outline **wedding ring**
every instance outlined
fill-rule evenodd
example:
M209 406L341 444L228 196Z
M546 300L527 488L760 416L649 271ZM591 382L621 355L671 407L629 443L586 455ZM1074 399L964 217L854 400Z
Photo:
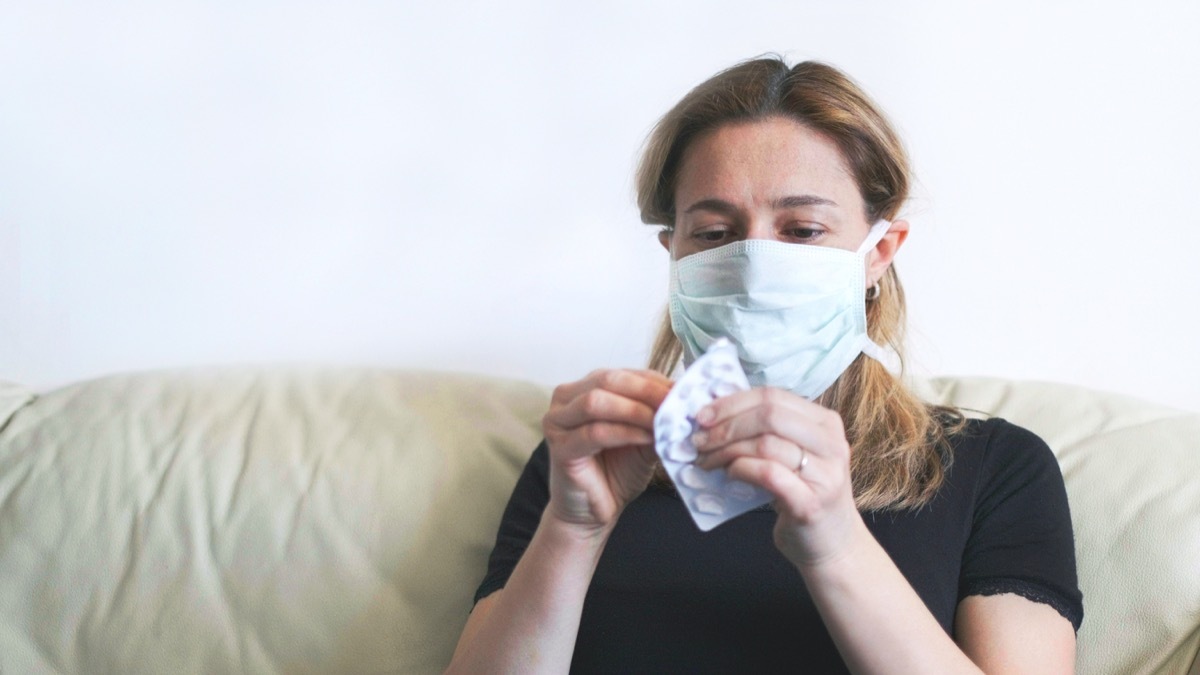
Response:
M798 474L802 472L808 462L808 456L806 452L803 447L799 448L801 452L801 456L799 464L795 471Z

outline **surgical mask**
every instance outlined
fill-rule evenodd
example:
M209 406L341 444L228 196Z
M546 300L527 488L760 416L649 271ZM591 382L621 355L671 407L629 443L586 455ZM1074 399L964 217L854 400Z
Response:
M884 363L887 353L868 338L865 307L866 255L883 237L891 223L880 221L871 227L858 251L766 240L743 240L670 262L669 313L673 330L683 345L685 365L689 365L717 339L725 336L737 346L738 356L752 386L777 386L813 400L825 392L862 352Z

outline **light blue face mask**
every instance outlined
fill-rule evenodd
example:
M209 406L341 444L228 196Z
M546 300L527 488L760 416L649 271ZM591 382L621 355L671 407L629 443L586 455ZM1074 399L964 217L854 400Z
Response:
M743 240L670 262L669 312L673 331L683 344L685 365L689 365L717 339L725 336L737 346L739 359L752 386L778 386L813 400L825 392L862 352L884 363L886 352L868 338L865 308L866 255L882 238L891 224L882 220L873 225L858 251L764 240Z

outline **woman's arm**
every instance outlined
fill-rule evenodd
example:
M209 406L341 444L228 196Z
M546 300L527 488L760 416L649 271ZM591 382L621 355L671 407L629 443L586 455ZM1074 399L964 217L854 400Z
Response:
M987 673L1026 673L1069 674L1074 672L1076 638L1072 623L1047 604L1035 602L1015 594L1007 593L987 596L968 596L959 603L955 626L957 641L967 655Z
M978 672L1062 675L1074 672L1075 633L1070 622L1051 607L1013 594L969 597L960 602L956 618L957 644L947 635L883 549L862 523L853 546L843 556L800 570L825 623L852 672L861 673L935 672L940 673Z
M550 459L549 500L529 544L504 587L479 602L470 616L447 673L563 673L569 669L587 589L611 530L625 505L645 489L657 460L653 450L653 415L672 385L666 377L650 371L596 371L581 381L557 387L543 423Z
M725 467L732 477L761 486L775 495L779 514L774 533L776 546L799 570L829 631L852 673L930 672L946 673L1017 670L1024 672L1070 672L1075 639L1071 624L1051 609L1048 615L1022 597L1018 603L1000 595L962 601L957 629L964 636L960 645L949 637L879 543L874 539L853 502L849 471L850 449L838 414L784 391L767 388L738 393L717 401L699 414L703 433L694 441L703 454L702 468ZM1022 642L1014 637L1026 621L1041 633L1038 641Z
M469 617L447 673L472 672L505 673L564 673L568 671L578 630L584 598L608 533L592 537L580 536L578 532L544 515L537 531L504 588L479 601Z

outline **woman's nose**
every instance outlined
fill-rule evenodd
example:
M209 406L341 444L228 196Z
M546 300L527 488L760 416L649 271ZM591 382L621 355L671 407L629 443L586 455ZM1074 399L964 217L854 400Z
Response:
M752 240L756 239L763 240L777 240L778 236L772 223L764 220L755 220L748 223L746 229L746 240Z

